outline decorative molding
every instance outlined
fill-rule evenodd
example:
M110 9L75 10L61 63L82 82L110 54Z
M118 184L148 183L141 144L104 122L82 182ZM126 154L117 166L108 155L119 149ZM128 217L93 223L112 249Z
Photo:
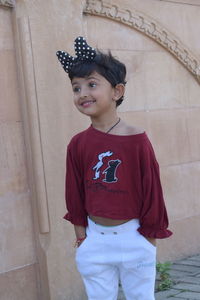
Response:
M200 0L159 0L157 1L170 2L174 4L182 4L187 5L200 6Z
M10 7L14 7L15 5L15 0L0 0L0 6Z
M122 8L114 4L112 4L110 0L87 0L83 13L87 15L93 15L107 18L123 24L133 28L149 37L162 46L184 65L185 68L192 73L192 74L200 85L200 59L195 56L190 49L185 46L175 35L170 32L162 25L150 17L145 15L137 10L131 10Z
M35 198L37 205L37 217L38 217L40 233L46 233L50 232L49 214L48 205L47 187L46 186L45 169L43 153L42 137L41 128L41 117L39 109L39 105L37 95L37 91L33 57L32 44L30 25L28 17L23 17L18 20L19 39L21 63L21 73L22 89L24 93L24 97L22 97L23 105L26 111L27 117L26 122L29 124L25 124L29 131L27 144L30 144L30 147L31 175L33 178L33 195Z

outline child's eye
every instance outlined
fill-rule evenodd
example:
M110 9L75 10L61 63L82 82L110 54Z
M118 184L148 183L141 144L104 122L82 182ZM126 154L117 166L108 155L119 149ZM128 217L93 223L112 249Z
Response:
M90 81L89 86L93 88L94 87L96 87L96 83L95 82L91 82Z
M80 92L80 87L74 87L73 90L74 93L76 93Z

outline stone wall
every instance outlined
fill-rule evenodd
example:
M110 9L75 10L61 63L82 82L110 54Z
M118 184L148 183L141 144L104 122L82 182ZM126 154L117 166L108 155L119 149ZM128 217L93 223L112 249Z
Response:
M35 247L31 201L31 195L28 182L26 162L26 152L24 142L24 131L21 112L18 86L16 59L12 26L12 18L11 1L5 1L4 6L0 0L0 100L0 300L17 299L27 299L34 300L38 299L37 278L37 263Z
M200 188L199 184L200 170L200 127L199 123L200 101L199 74L200 56L199 25L200 13L200 0L169 1L159 0L89 0L63 1L21 0L16 2L14 9L0 6L1 22L4 26L0 26L0 60L7 76L0 75L1 92L0 112L2 132L7 145L1 148L2 179L0 191L3 210L2 225L0 231L4 239L3 253L4 263L1 267L0 286L4 285L5 275L14 274L10 278L11 284L19 275L18 268L28 263L37 270L32 273L38 279L29 281L34 287L27 283L25 291L31 290L32 299L75 300L86 299L83 286L74 264L74 240L73 227L61 218L65 213L64 186L66 145L74 134L86 128L90 122L86 117L77 112L73 105L71 87L68 79L58 63L55 53L58 49L73 52L73 39L79 35L84 35L90 44L106 50L109 48L120 59L126 63L128 71L126 96L123 104L119 109L119 116L131 124L144 128L152 141L161 169L161 177L170 220L170 228L175 232L171 238L158 242L158 261L173 260L199 252L200 204L199 200ZM6 246L5 237L9 237L15 246ZM7 299L8 288L0 299ZM12 5L11 1L0 1L2 3ZM11 187L10 181L15 181L15 188ZM8 259L9 252L13 260ZM4 63L9 58L9 65ZM13 269L13 273L6 272Z

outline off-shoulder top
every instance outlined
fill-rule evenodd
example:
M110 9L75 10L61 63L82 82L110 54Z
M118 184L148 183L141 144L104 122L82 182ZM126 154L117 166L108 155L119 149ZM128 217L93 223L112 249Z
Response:
M87 226L87 216L90 215L119 220L138 218L140 223L138 230L143 236L154 238L167 238L173 233L167 229L168 225L168 218L166 209L160 180L159 167L153 148L150 141L145 132L134 135L113 135L102 132L90 126L89 128L74 136L71 140L67 148L66 171L66 187L65 185L67 214L63 217L74 225Z

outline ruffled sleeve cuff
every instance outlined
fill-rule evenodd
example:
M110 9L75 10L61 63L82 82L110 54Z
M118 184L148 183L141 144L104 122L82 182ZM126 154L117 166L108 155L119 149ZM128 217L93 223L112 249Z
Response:
M170 230L166 229L160 229L150 228L146 228L142 226L138 228L139 233L146 237L151 238L162 239L170 237L173 233Z
M88 223L87 220L87 216L73 216L68 212L63 218L68 221L69 221L74 225L80 226L87 227Z

